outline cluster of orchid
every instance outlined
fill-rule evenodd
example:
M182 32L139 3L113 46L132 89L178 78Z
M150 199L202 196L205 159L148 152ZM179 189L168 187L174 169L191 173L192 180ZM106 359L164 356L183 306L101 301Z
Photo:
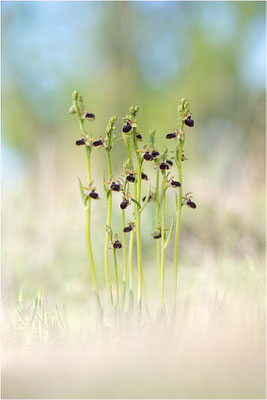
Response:
M178 252L181 212L183 204L195 210L196 206L192 199L192 193L186 193L183 197L182 164L186 159L184 152L185 135L184 126L193 127L194 123L188 101L183 98L178 108L179 128L166 135L166 141L172 140L177 142L175 150L170 153L165 145L161 151L155 147L155 130L149 134L149 145L143 145L143 138L137 127L137 115L139 107L130 107L129 114L122 118L122 125L119 137L123 139L126 147L128 158L123 164L123 173L116 179L112 173L111 152L115 144L116 137L114 133L117 117L110 118L108 125L103 136L94 137L86 131L85 126L86 121L95 120L95 114L88 112L85 108L82 96L75 90L72 96L73 102L69 112L78 116L81 133L81 137L76 142L76 146L84 146L86 150L87 168L87 184L83 185L79 178L81 195L86 211L86 238L93 288L98 300L98 304L101 305L96 275L91 239L91 201L100 199L97 189L93 185L91 175L91 153L93 149L103 147L106 151L107 158L108 178L107 182L103 171L103 186L107 204L107 216L105 228L105 243L104 260L107 294L110 305L115 305L117 310L123 310L128 288L129 298L129 303L131 310L136 299L137 306L141 307L143 295L144 278L142 260L141 216L148 202L155 202L155 230L150 237L156 240L158 273L160 293L159 300L159 311L164 307L165 268L165 251L171 239L174 224L173 219L169 229L166 229L165 218L166 192L168 188L173 188L176 192L176 206L173 280L173 301L174 311L176 307L178 258ZM112 226L112 204L113 192L121 192L120 204L122 223L120 240L118 234L113 234ZM155 186L155 191L151 192L151 184L146 195L142 197L142 181L148 181L149 177L144 171L146 163L153 163L156 171ZM113 285L111 285L109 248L113 250L115 273L116 301L114 301ZM135 292L133 274L134 276L133 254L135 240L137 253L137 291ZM117 261L117 250L123 250L123 266L121 275ZM126 223L125 210L132 205L133 211L132 220ZM170 175L175 162L178 176ZM131 236L127 244L127 234Z

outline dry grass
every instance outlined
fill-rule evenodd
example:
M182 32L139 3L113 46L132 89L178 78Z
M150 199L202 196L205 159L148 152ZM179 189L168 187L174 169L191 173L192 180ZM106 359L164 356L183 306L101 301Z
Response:
M104 326L96 325L93 303L74 302L75 293L65 304L65 313L62 305L57 313L49 299L42 298L29 328L34 307L27 308L26 304L21 306L21 318L13 311L8 311L4 321L3 336L4 345L2 387L3 398L202 398L264 398L265 389L264 384L265 369L264 280L261 272L248 265L236 265L230 280L224 279L223 275L214 272L208 267L200 271L196 271L192 280L192 270L182 272L180 277L179 306L175 324L170 318L155 322L155 303L149 303L151 313L150 318L144 313L141 326L124 318L116 325L115 320L106 315Z

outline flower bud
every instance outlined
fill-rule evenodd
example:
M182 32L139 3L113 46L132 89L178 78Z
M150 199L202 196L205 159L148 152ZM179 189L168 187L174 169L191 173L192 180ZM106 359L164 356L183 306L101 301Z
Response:
M78 93L75 89L72 94L72 97L75 102L78 98Z
M75 114L76 112L75 107L72 105L69 109L69 114Z

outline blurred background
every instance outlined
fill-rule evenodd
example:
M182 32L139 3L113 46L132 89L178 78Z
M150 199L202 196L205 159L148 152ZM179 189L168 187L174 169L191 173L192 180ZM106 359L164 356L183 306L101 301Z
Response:
M165 135L177 126L177 106L183 96L190 101L195 127L187 130L185 153L189 160L184 163L185 192L192 191L198 208L195 212L186 208L183 214L181 243L183 263L198 270L207 260L230 258L244 265L249 262L262 264L264 243L264 73L265 67L264 2L2 2L2 168L3 190L3 291L6 296L13 297L22 284L26 296L32 296L39 284L45 286L45 291L63 290L77 282L77 290L89 280L84 235L84 214L77 183L77 176L85 180L86 175L84 150L73 145L80 135L76 116L68 114L73 89L80 91L89 110L97 115L95 122L86 125L95 138L102 135L111 115L118 115L117 134L120 138L121 119L128 111L130 105L139 105L138 126L146 142L150 129L156 129L158 148L166 144ZM105 151L100 149L93 153L93 178L103 199L94 205L94 240L100 280L102 272L103 229L106 211L101 181L106 164ZM153 207L149 206L144 218L150 221L144 225L145 260L150 261L155 245L150 236L154 229ZM117 175L122 171L122 161L127 158L123 141L117 140L113 154L113 167ZM153 183L153 172L146 162L145 168ZM120 217L113 220L114 229L119 231ZM170 217L174 210L174 202L170 200ZM172 246L166 255L172 258ZM120 210L114 205L114 213Z
M85 242L84 210L80 197L77 176L86 182L86 162L84 149L74 145L80 134L77 117L68 113L74 88L81 93L89 111L96 115L96 120L85 125L95 138L103 135L110 116L117 115L117 138L112 155L114 174L119 177L127 153L120 137L122 117L127 114L130 105L139 105L138 128L146 143L151 129L156 129L156 146L159 150L166 144L165 135L177 127L177 107L183 97L190 101L195 127L186 129L185 155L189 160L183 163L184 190L193 194L198 209L183 208L180 249L179 303L184 315L196 316L199 309L204 321L207 310L212 309L209 333L215 328L214 309L227 316L217 329L236 323L236 342L244 333L244 345L234 360L240 360L239 371L246 363L251 369L235 393L253 398L264 391L263 345L264 329L264 194L265 64L265 2L17 2L2 2L2 294L5 340L11 350L17 343L29 342L22 316L31 321L27 313L33 298L42 296L47 315L55 313L55 307L61 307L79 333L81 322L86 326L90 288L90 277ZM102 200L93 203L93 244L100 287L104 288L103 253L106 206L102 185L102 170L107 171L105 151L101 149L92 152L93 179ZM145 278L148 293L157 294L157 267L154 259L155 247L151 234L155 229L153 204L149 204L143 214L142 240ZM114 194L112 229L120 234L120 196ZM173 237L167 252L167 302L171 287L173 247ZM168 196L167 227L175 213L174 192L170 190ZM256 344L247 364L242 357L254 339ZM145 162L144 169L154 187L154 169ZM14 376L7 373L9 384L8 395L14 398ZM131 209L127 210L126 221L132 221ZM18 363L15 358L10 370ZM176 145L168 142L171 150ZM144 196L148 186L144 183ZM178 176L174 166L173 175Z

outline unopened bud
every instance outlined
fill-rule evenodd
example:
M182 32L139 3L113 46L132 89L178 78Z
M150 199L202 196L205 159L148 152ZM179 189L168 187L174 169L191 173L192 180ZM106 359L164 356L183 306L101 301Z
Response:
M71 114L75 114L76 112L74 105L73 107L72 105L69 109L69 113Z
M78 93L75 89L72 94L72 96L73 100L77 100L78 96Z

